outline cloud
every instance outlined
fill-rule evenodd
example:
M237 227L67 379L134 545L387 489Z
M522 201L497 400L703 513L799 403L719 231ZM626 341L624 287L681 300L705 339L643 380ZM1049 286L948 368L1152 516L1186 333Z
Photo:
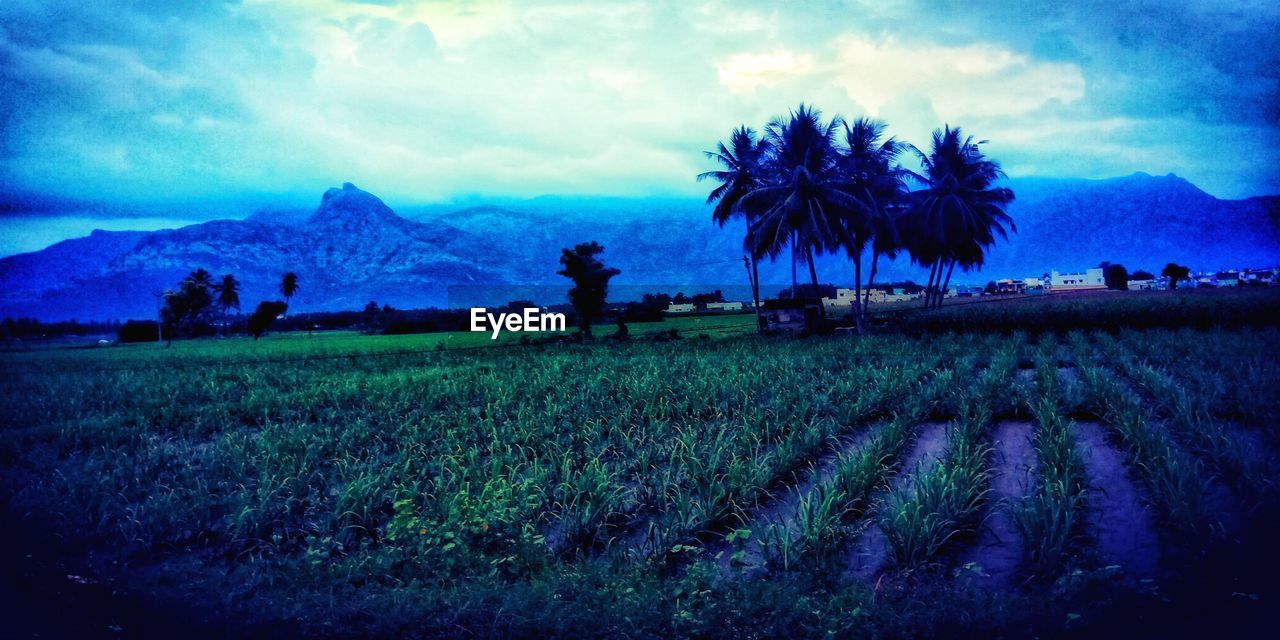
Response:
M809 55L798 55L788 50L780 50L762 53L749 53L735 54L722 63L716 64L719 83L735 93L748 92L759 86L774 87L786 80L801 78L812 74L816 67L813 56Z
M828 70L835 81L870 114L879 116L884 105L912 95L926 96L934 113L946 120L978 116L1020 116L1034 111L1053 101L1068 103L1082 99L1085 89L1085 81L1079 69L1073 64L1034 61L1027 56L983 42L960 46L923 46L903 42L890 38L877 41L858 33L837 38L833 66Z
M1011 7L1003 1L930 6L858 2L779 7L753 2L652 3L484 2L462 8L451 3L307 1L175 4L156 2L104 7L62 0L13 0L0 6L0 179L30 189L63 190L74 196L195 199L251 193L310 196L347 179L403 201L445 199L461 194L532 196L547 193L690 195L703 192L692 176L709 168L700 154L740 123L757 127L802 101L845 115L872 114L889 120L892 133L919 143L946 121L987 139L1012 172L1052 175L1175 171L1221 196L1280 191L1280 177L1262 158L1278 140L1276 43L1277 11L1267 4L1121 3Z

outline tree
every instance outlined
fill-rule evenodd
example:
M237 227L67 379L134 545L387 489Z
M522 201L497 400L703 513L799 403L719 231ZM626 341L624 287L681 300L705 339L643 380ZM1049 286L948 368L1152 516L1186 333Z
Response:
M1129 278L1131 281L1154 280L1155 278L1154 274L1140 269L1129 274Z
M299 288L298 277L295 272L288 272L283 275L279 290L284 297L286 305L290 302L293 295L295 295Z
M217 293L217 304L221 308L223 317L227 315L230 308L240 309L240 300L239 296L240 284L232 274L225 274L220 283L214 286L214 289Z
M1170 262L1161 270L1161 276L1169 279L1169 286L1170 290L1176 290L1179 281L1189 280L1190 275L1190 271L1188 267L1183 266Z
M910 174L895 164L904 146L892 137L885 139L885 123L867 118L860 118L845 125L846 152L840 159L840 169L849 192L861 202L862 207L846 211L845 223L848 242L846 249L854 263L855 307L854 312L856 329L861 334L869 296L863 296L862 273L862 255L869 242L872 249L872 271L867 283L869 287L878 266L878 259L881 254L895 255L899 243L894 215L903 202L906 192L905 177Z
M927 154L912 146L922 166L922 174L912 174L925 187L912 193L910 206L902 221L907 247L915 261L930 268L930 275L926 289L926 306L940 306L954 268L959 265L966 271L981 267L986 249L993 245L997 236L1007 239L1007 232L1017 228L1005 209L1014 198L1012 190L994 185L1005 176L998 163L985 157L979 147L984 141L974 142L971 136L965 137L959 128L945 127L933 133L930 150Z
M579 318L579 334L586 339L592 338L591 323L601 315L607 295L607 289L610 279L621 272L615 268L608 268L596 257L604 251L604 247L595 241L588 243L580 243L572 249L563 249L560 261L564 268L556 273L572 280L575 286L568 291L569 300Z
M185 323L188 328L188 335L193 338L198 325L206 316L213 303L213 298L211 290L212 277L205 269L198 269L182 280L176 290L168 290L163 295L164 305L161 311L162 322L173 329L173 333Z
M262 301L248 319L248 330L256 342L274 322L280 316L287 312L287 303L280 301Z
M845 177L840 170L840 157L835 145L836 135L843 123L839 118L823 123L819 110L802 104L788 116L775 118L767 127L767 137L775 155L768 164L768 181L742 198L742 207L754 217L748 236L748 248L755 259L766 255L775 260L784 248L790 247L792 255L793 287L797 284L795 270L797 259L801 257L808 263L811 285L819 285L814 262L814 257L828 251L837 251L851 245L849 217L853 211L865 211L864 205L848 193Z
M715 204L712 214L713 221L722 227L735 217L745 216L748 235L753 223L753 217L740 206L743 198L764 183L766 166L771 149L769 141L756 139L755 131L745 126L741 126L731 133L729 146L719 142L716 152L704 152L708 157L720 163L723 169L699 174L696 180L713 179L720 183L708 195L707 204ZM752 259L747 267L758 321L760 308L758 261ZM744 241L744 246L750 242L747 237Z
M1129 275L1127 269L1122 265L1103 262L1102 265L1104 282L1108 288L1118 290L1127 290Z

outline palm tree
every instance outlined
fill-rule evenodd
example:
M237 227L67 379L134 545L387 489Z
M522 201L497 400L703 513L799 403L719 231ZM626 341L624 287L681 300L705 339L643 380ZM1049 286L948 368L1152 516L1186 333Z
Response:
M286 300L286 306L293 295L297 292L299 287L298 282L298 276L293 272L288 272L283 275L279 290Z
M713 221L722 227L733 218L745 215L748 233L752 225L753 216L745 212L740 205L743 198L764 183L765 164L768 160L771 146L767 140L757 140L755 132L746 126L741 126L731 133L728 148L722 141L714 152L706 152L706 156L720 163L724 170L704 172L698 175L696 180L713 179L720 184L708 194L707 204L715 204L712 214ZM751 260L749 273L758 326L760 310L758 261Z
M240 309L240 301L239 296L240 284L233 274L225 274L220 283L214 286L214 290L218 293L217 302L221 309L224 316L227 314L230 308Z
M746 244L755 259L767 255L774 260L788 245L792 251L793 293L796 289L795 267L799 252L808 264L812 284L816 290L818 283L814 257L849 245L847 217L851 211L863 210L862 204L845 190L846 185L839 169L839 155L835 145L836 135L842 123L839 118L823 124L819 110L802 104L788 116L775 118L767 127L767 139L774 152L773 160L769 164L769 180L742 198L742 207L754 217Z
M212 274L204 268L200 268L190 273L187 277L195 286L210 290L213 290L215 287Z
M985 250L994 244L997 235L1007 239L1008 230L1017 231L1012 219L1004 210L1015 197L1010 189L993 186L1004 174L998 163L985 157L979 148L982 143L963 136L960 128L945 127L933 133L929 154L911 146L921 163L922 173L913 175L925 187L912 193L912 203L904 221L909 228L912 255L915 260L930 267L930 274L926 290L926 306L939 306L956 264L967 270L981 265Z
M220 282L212 287L217 294L216 302L221 309L224 321L226 320L230 308L240 309L240 300L239 296L240 284L232 274L225 274ZM229 331L229 322L223 331Z
M854 263L855 304L854 315L858 332L862 331L866 306L862 291L862 256L868 243L872 243L873 258L872 279L881 253L891 253L896 250L897 235L892 214L899 206L906 192L905 177L910 174L895 163L904 147L893 137L884 140L885 123L863 117L845 125L846 151L840 159L840 169L846 182L846 189L863 204L861 208L848 211L845 220L849 244L845 247Z

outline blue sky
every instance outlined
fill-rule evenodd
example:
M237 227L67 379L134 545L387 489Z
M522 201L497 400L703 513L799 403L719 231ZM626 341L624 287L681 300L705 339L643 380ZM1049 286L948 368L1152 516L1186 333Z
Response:
M43 192L80 200L159 204L151 219L200 218L188 203L283 199L311 203L328 187L350 180L395 202L439 202L467 194L526 197L542 194L704 195L694 176L710 167L701 154L740 123L757 125L805 100L832 114L880 116L900 138L921 142L941 123L958 124L983 139L1012 176L1110 177L1138 171L1179 174L1221 198L1280 192L1275 150L1280 144L1280 2L1092 2L1060 3L851 1L822 3L684 2L272 2L182 3L159 1L98 3L58 0L5 0L0 6L0 177L6 193Z

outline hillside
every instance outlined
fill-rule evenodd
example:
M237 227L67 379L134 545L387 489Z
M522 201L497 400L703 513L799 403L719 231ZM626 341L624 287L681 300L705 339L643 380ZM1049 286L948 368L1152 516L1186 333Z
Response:
M722 288L737 298L747 296L741 256L742 222L720 229L710 223L708 208L696 199L633 200L548 197L447 210L437 206L397 214L377 197L348 184L326 192L309 217L290 210L256 212L244 220L220 220L159 232L95 232L88 237L64 241L41 251L0 259L0 316L95 319L153 316L157 307L152 293L171 287L186 273L202 266L215 274L234 273L245 284L241 297L247 309L260 300L279 297L275 287L282 272L298 272L303 286L293 305L296 310L356 309L371 299L401 308L496 303L519 297L551 302L562 301L566 283L555 273L561 248L592 239L606 245L605 261L623 271L614 284L615 298L630 298L650 290ZM1108 260L1152 271L1173 260L1202 270L1280 264L1280 197L1220 201L1179 177L1136 174L1106 181L1025 179L1010 182L1018 197L1010 209L1019 231L992 251L981 274L955 274L959 283L1080 269ZM822 281L850 283L852 270L848 259L828 255L818 261ZM902 261L882 264L879 280L924 279L923 270ZM786 259L762 268L762 280L773 288L791 281Z

